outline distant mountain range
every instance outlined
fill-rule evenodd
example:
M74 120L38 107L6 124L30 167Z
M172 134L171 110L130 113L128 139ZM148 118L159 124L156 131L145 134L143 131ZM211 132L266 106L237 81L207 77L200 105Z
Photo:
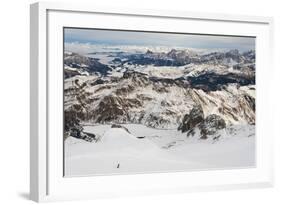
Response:
M65 100L65 112L72 112L83 121L95 123L136 123L156 128L167 129L178 129L184 132L190 132L196 126L207 135L210 130L204 129L214 124L217 129L221 129L230 124L255 124L255 50L241 53L237 50L201 54L190 50L180 50L172 49L167 52L153 52L149 50L143 53L114 52L108 53L97 53L101 56L112 58L107 64L101 63L99 58L90 57L93 53L86 56L70 52L64 52ZM200 109L200 121L190 113L195 109Z

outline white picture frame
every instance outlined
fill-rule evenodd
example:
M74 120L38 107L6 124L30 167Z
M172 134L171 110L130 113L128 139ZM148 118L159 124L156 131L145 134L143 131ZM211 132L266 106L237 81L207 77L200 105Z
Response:
M269 187L273 185L273 138L270 129L271 109L265 109L271 106L270 97L270 77L268 70L273 70L272 61L273 39L273 19L269 17L248 16L178 11L166 11L114 8L100 8L92 4L54 3L39 2L31 5L30 20L30 108L31 125L30 130L30 198L36 202L46 201L79 199L150 194L216 190L261 187ZM55 68L62 66L63 53L61 49L63 43L61 34L63 26L84 27L95 27L92 20L96 18L100 18L98 22L103 24L105 28L166 31L188 32L181 25L194 25L191 32L198 33L249 35L257 37L257 73L256 77L257 87L257 127L256 131L257 137L256 154L257 166L252 168L225 170L193 171L186 172L142 174L64 178L62 172L62 138L57 137L61 131L62 121L60 123L62 108L57 99L61 100L63 80L61 70Z

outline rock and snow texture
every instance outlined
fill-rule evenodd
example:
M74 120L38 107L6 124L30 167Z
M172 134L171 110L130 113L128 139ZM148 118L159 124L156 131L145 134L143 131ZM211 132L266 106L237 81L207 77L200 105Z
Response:
M77 119L83 128L82 136L92 135L97 137L91 142L73 137L66 131L65 136L65 176L76 176L100 174L175 171L223 168L250 167L255 165L255 50L241 53L237 50L214 52L204 52L187 49L177 49L151 48L123 46L118 48L107 48L101 52L97 49L87 53L80 53L74 49L64 55L65 72L64 91L64 103L65 115ZM70 123L74 120L66 118Z
M76 76L65 81L65 107L67 110L72 109L74 104L83 119L95 123L138 123L157 128L177 128L181 122L185 114L188 114L194 106L198 105L202 106L205 115L216 114L222 117L228 123L255 123L255 98L252 93L255 88L251 85L244 86L240 86L236 84L229 84L218 90L212 91L205 91L201 89L196 89L189 86L180 81L168 79L152 79L143 74L132 72L126 72L121 78L110 80L106 79L102 80L98 77Z

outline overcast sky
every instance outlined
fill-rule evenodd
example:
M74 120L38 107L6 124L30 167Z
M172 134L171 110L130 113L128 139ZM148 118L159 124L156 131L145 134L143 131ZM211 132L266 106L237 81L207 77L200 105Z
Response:
M255 49L255 38L251 37L244 37L222 36L201 35L161 33L142 32L122 31L105 30L89 29L75 29L65 28L64 35L65 33L65 42L69 43L74 42L82 43L99 44L122 45L138 45L161 46L182 47L204 49L226 49L228 50L233 49L237 49L243 51Z

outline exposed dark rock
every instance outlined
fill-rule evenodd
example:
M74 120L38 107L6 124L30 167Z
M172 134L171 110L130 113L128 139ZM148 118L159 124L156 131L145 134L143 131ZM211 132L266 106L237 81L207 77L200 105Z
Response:
M242 55L241 55L237 49L233 49L235 50L231 50L225 53L225 58L231 59L239 63L244 61L242 60L244 59Z
M149 50L147 50L146 54L153 54L153 52Z
M104 80L100 78L96 80L93 82L89 84L92 86L93 86L106 83L107 81Z
M123 61L119 58L115 58L111 61L114 63L121 63Z
M189 114L185 115L183 120L179 127L178 126L178 130L180 130L183 132L187 132L187 136L194 136L196 131L194 130L199 129L201 135L200 139L207 139L209 135L212 135L214 140L218 140L220 136L214 136L217 132L217 131L225 128L226 126L224 119L219 116L215 114L208 115L205 120L204 118L203 111L201 106L195 106L191 111Z
M83 119L83 114L80 113L79 110L73 109L69 110L64 112L64 127L65 135L63 136L71 136L80 139L82 139L89 142L96 141L97 139L96 135L92 133L88 133L83 131L83 128L80 123L81 120L79 119ZM66 137L63 138L66 139Z
M224 120L219 116L215 114L211 114L213 115L209 115L202 123L201 122L199 126L201 137L201 139L207 139L208 137L208 135L213 135L218 132L217 131L225 128L226 126L226 124Z
M123 78L127 79L130 78L138 78L147 77L147 74L141 73L142 72L132 71L128 71L128 70L123 73Z
M232 83L236 83L242 86L248 85L255 84L255 76L241 75L236 74L232 73L226 74L217 74L213 72L208 72L210 73L204 73L198 76L194 77L190 77L187 79L190 83L191 87L194 88L201 89L205 91L211 91L220 90L224 87L222 86Z
M65 53L64 56L64 64L72 68L75 68L80 69L89 73L98 73L102 75L106 75L111 69L111 68L104 64L100 63L98 59L93 58L80 55L76 53L70 53L72 54ZM76 73L71 73L71 75L68 71L65 75L66 79L68 77L70 77Z
M121 128L125 130L126 132L130 133L130 132L126 127L119 124L112 124L111 128Z
M78 70L72 70L64 69L64 77L65 79L68 78L78 75L81 75Z
M89 142L97 141L98 139L95 134L91 133L89 133L82 131L80 134L80 139L82 139Z
M162 93L167 93L170 91L165 87L167 86L153 86L155 87L151 88L157 92Z
M124 72L123 75L122 79L130 79L132 80L132 84L136 86L143 86L143 87L149 84L149 80L148 75L140 72L128 70Z
M249 50L251 51L247 51L243 53L243 56L248 60L246 61L253 62L255 61L255 51L253 50Z
M245 74L246 72L250 73L254 71L255 71L255 63L246 64L242 63L241 64L237 64L233 66L233 69L236 70L243 71Z
M169 120L165 119L161 116L160 117L157 113L155 114L156 113L153 113L149 114L149 115L144 123L147 126L155 128L160 127L166 124L169 124Z
M99 123L112 122L124 123L129 121L128 112L129 109L133 108L137 108L141 106L142 106L143 101L142 103L139 99L131 98L119 97L111 95L107 96L106 96L102 99L94 113L92 113L93 118Z
M97 118L97 122L102 123L116 121L118 118L126 116L126 111L120 107L120 104L124 104L122 102L123 100L119 98L111 96L107 96L103 98L103 99L99 104L98 108L95 112L95 116L99 116Z
M126 86L116 89L115 94L116 92L116 95L120 96L124 95L126 96L131 93L131 92L135 90L135 87L131 85L127 85L129 86Z
M155 86L159 86L159 84L162 84L164 86L171 86L176 85L180 87L185 87L185 88L189 87L189 82L183 78L175 78L177 79L162 78L156 77L152 76L154 77L149 77L149 80L150 82L155 84Z
M254 112L255 110L255 99L252 97L248 95L244 95L244 99L247 101L250 106L250 107Z
M203 110L201 106L202 105L197 105L193 107L189 114L186 114L183 119L182 122L178 128L178 130L181 130L182 132L186 132L192 129L197 125L203 121L204 119L204 115Z
M80 125L80 121L81 121L77 111L74 109L69 109L71 110L64 111L64 129L67 133L68 132L74 127L79 127L79 130L81 126Z

